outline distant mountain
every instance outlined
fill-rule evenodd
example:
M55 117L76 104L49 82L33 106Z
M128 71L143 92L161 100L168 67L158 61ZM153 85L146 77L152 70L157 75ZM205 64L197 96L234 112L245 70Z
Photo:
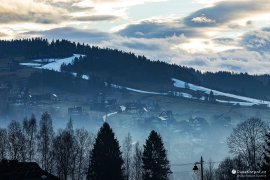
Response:
M159 61L152 61L143 56L137 56L131 53L105 48L107 49L72 42L65 40L57 40L50 42L46 39L37 38L31 39L5 41L0 41L0 61L7 58L14 59L20 57L21 61L31 63L38 59L45 60L49 58L53 59L70 57L74 54L82 54L86 56L77 56L72 64L62 64L61 70L64 74L59 77L59 73L41 72L34 72L29 78L33 81L30 81L31 86L38 84L38 78L43 78L44 82L48 78L61 81L61 87L71 88L69 78L73 79L72 84L79 80L74 80L74 73L77 76L90 77L89 81L91 85L95 84L99 86L103 86L104 82L111 84L116 84L136 89L140 89L148 91L152 91L165 92L175 90L171 79L175 78L182 81L196 85L205 87L223 92L266 100L270 98L270 75L250 75L246 73L239 74L227 72L210 73L212 72L203 73L195 69ZM57 87L57 82L51 84ZM31 64L35 66L37 64Z

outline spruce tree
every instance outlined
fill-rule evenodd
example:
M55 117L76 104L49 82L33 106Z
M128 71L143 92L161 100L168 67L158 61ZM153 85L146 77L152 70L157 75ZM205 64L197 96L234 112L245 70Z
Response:
M262 164L262 170L266 170L267 172L267 178L270 178L270 134L269 132L266 136L265 144L264 149Z
M143 157L142 156L143 166L143 180L167 180L169 179L169 175L171 172L169 163L161 136L156 132L152 130L144 146Z
M124 176L123 161L120 150L119 142L118 141L115 137L114 133L110 127L108 123L105 122L98 132L93 148L91 152L91 160L89 170L89 179L94 180L124 180L125 178Z

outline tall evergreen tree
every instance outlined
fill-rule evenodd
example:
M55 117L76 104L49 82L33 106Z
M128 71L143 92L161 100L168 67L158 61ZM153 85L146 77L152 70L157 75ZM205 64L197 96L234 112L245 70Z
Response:
M270 178L270 134L269 132L266 136L265 144L264 149L262 164L262 170L266 170L267 172L267 178Z
M167 180L169 179L169 175L171 172L169 162L167 158L166 151L161 137L157 132L153 130L150 134L144 146L143 157L142 156L143 166L143 180Z
M123 160L121 155L119 143L114 134L108 123L105 122L98 132L93 148L91 152L91 161L89 171L89 179L94 180L121 180L125 179L124 174L123 164Z

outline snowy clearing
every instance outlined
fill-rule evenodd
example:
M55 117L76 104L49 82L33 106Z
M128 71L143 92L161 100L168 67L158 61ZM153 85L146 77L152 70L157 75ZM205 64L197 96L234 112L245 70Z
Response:
M82 79L89 80L90 77L87 75L82 75Z
M228 93L226 93L211 89L200 86L195 85L190 83L187 83L183 81L173 78L172 79L173 83L174 81L174 86L180 88L187 88L194 91L202 91L208 94L212 91L214 95L223 96L232 98L240 100L246 102L228 101L218 100L218 102L226 103L237 104L245 106L260 105L268 105L266 106L270 107L270 102L268 101L260 100L252 98L236 95Z
M140 90L131 88L118 85L114 84L111 84L111 87L118 89L124 89L135 92L146 94L161 95L168 95L168 93L163 93L148 91Z
M256 104L249 102L244 102L232 101L228 101L216 99L217 102L230 104L234 105L247 106L252 106Z
M30 67L39 67L42 65L38 63L20 63L20 65Z
M57 60L53 59L38 59L37 60L33 60L34 62L47 63L54 62Z
M110 113L103 116L103 121L106 122L107 117L109 117L118 113L119 112L112 112L114 113Z
M44 69L53 70L59 72L61 71L61 65L64 64L71 64L75 58L79 58L81 56L85 56L80 54L79 54L75 54L72 56L67 58L61 59L47 59L48 62L51 62L47 64L40 67L35 67L37 68Z

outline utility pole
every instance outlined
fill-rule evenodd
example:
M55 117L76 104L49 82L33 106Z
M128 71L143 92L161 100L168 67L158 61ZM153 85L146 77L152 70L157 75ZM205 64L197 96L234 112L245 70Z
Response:
M201 163L200 161L201 167L201 180L203 180L203 159L201 155Z
M201 155L201 159L200 162L196 162L193 168L193 171L196 172L199 170L197 166L197 164L200 164L201 166L201 180L203 180L203 159Z

